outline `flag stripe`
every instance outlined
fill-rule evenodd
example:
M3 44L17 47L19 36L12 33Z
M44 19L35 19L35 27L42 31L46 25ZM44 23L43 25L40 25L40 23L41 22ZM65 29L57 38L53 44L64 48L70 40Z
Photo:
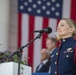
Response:
M56 29L57 31L58 24L60 20L59 18L57 21Z
M49 27L53 28L52 29L52 33L49 34L49 37L54 37L55 35L54 34L56 31L57 20L55 19L49 19Z
M45 46L46 39L48 36L45 32L42 36L42 48L46 47ZM48 27L48 23L49 19L47 18L43 18L43 29L47 27Z
M34 61L33 65L34 71L33 69L34 73L36 71L36 67L40 64L41 60L40 62L41 54L42 43L42 39L37 39L34 43L34 58L33 62ZM43 21L42 17L35 17L35 30L39 30L42 29L42 19ZM35 38L39 33L34 33Z
M71 0L67 1L69 0L63 0L63 8L62 12L63 10L62 14L62 18L70 18L70 13L71 9L70 11L71 4Z
M33 52L34 52L34 42L30 44L29 48L28 48L28 57L30 58L28 59L28 63L30 66L32 66L32 68L33 68ZM32 32L34 31L34 16L29 16L29 42L30 40L34 39L34 34L31 35ZM32 38L30 39L30 37ZM31 35L31 36L30 35ZM32 70L33 70L33 69Z
M21 32L22 30L21 29L22 25L21 27L22 19L22 14L20 12L18 15L18 49L21 45L21 38L22 40Z
M76 21L76 0L72 0L71 7L71 18Z
M29 25L28 27L29 21L28 23L29 19L28 21L29 17L27 14L23 14L22 17L22 30L21 28L22 32L21 34L23 35L21 35L22 37L21 45L23 46L27 44L28 42L28 33ZM29 49L25 48L23 50L23 57L22 55L23 59L27 58L28 60L28 50Z

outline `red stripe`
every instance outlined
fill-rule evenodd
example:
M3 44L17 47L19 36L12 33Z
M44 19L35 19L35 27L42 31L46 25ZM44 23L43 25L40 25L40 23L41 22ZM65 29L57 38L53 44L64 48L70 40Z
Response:
M22 14L20 12L18 15L18 49L21 45L21 37L22 39L21 35L21 31L22 27L21 29L22 18Z
M43 48L47 47L45 45L46 42L46 39L48 36L45 32L42 36L42 48ZM48 27L48 18L43 18L43 29L47 27Z
M56 30L57 32L57 29L60 19L57 20ZM58 48L60 44L60 43L58 40L57 45Z
M71 19L72 19L76 21L76 0L72 0L71 3Z
M72 0L71 5L71 20L72 18L75 22L76 20L76 0ZM76 47L75 45L75 49L74 52L75 50L74 55L74 63L76 66Z
M34 42L31 44L30 45L28 49L28 54L29 60L28 58L28 63L32 68L33 66L33 58L34 46ZM30 35L31 35L31 39L34 39L34 34L32 34L32 35L30 34L34 31L34 16L29 16L29 42L30 40Z
M60 20L58 18L56 28L57 31L58 24Z

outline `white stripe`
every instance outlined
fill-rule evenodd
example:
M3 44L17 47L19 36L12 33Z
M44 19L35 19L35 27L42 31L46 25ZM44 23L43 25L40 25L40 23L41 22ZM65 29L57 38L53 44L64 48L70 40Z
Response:
M33 69L34 73L36 71L36 67L40 64L40 56L41 56L40 52L42 47L41 48L42 44L41 46L42 42L41 43L42 40L41 39L37 39L34 43L34 57L33 55L34 58L33 63L34 61L33 65L34 71ZM42 22L43 19L40 17L35 17L35 30L39 30L42 29L42 24L43 20ZM35 37L39 34L35 33Z
M49 27L53 28L52 29L52 33L49 34L49 37L55 37L54 33L56 32L57 20L55 19L49 19Z
M63 0L63 8L62 13L63 11L62 16L62 18L70 18L70 15L71 11L70 13L71 9L71 0Z
M29 20L29 16L25 14L23 14L22 17L22 33L21 37L22 35L22 40L21 45L23 46L27 44L28 42L28 30L29 32L28 28L29 29L28 25L29 27L28 22L29 24L28 20L29 22L28 18ZM29 49L25 48L23 50L23 57L26 57L26 59L28 55L28 51L27 50Z

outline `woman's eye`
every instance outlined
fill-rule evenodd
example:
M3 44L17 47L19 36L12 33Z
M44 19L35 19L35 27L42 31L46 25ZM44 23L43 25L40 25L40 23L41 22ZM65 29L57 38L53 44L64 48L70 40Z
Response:
M57 28L65 26L64 24L61 24L57 26L59 27Z
M63 24L60 26L65 26Z

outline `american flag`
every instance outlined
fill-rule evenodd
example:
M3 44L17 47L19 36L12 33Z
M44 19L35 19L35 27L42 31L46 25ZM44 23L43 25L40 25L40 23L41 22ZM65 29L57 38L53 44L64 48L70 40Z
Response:
M19 36L18 41L18 45L19 47L24 45L28 43L31 39L33 39L38 35L37 33L33 33L31 36L31 34L34 30L38 30L43 29L47 27L51 27L53 31L52 32L51 34L47 35L48 34L43 34L42 38L35 41L29 46L23 50L23 56L27 56L28 58L28 64L32 66L33 71L35 71L35 70L37 66L40 62L40 55L41 57L40 53L41 49L45 47L46 38L49 37L54 37L54 33L56 32L57 25L60 19L63 18L71 18L76 21L76 0L19 0L18 3L18 11L19 9L18 14L19 14L18 17L18 38Z

